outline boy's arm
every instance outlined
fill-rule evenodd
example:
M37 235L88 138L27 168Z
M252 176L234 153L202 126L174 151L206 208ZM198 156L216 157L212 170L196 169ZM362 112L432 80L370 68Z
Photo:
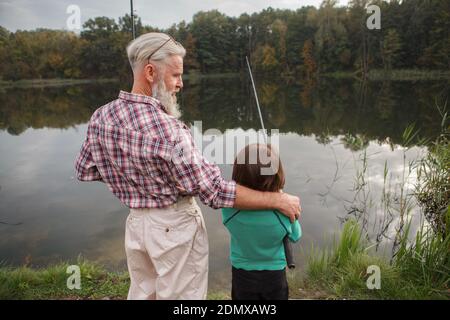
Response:
M289 239L293 242L297 242L301 237L302 235L302 231L300 223L299 223L297 219L294 223L291 223L291 228L292 232L288 235Z

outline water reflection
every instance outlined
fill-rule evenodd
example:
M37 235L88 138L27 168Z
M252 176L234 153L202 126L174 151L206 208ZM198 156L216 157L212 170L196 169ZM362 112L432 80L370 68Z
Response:
M362 90L360 82L349 80L323 81L317 84L305 83L301 85L286 85L262 79L257 85L260 97L265 124L268 129L275 128L284 133L297 133L301 135L316 135L319 143L326 143L326 137L346 134L362 137L367 141L384 141L388 138L392 143L401 144L403 130L411 123L416 123L421 129L421 134L426 137L435 137L439 130L440 119L435 107L435 98L445 101L448 97L449 83L439 82L414 83L408 82L376 82L365 84ZM29 128L67 128L87 122L95 108L117 97L119 89L129 89L117 83L95 84L56 88L19 88L4 90L0 95L0 128L14 135L19 135ZM236 77L231 79L203 79L192 83L186 81L185 88L180 98L184 120L190 122L197 120L203 120L203 129L216 128L222 131L233 128L259 128L259 121L248 79Z
M12 135L19 135L29 128L37 129L46 128L59 128L64 129L85 123L88 121L94 110L109 100L113 99L117 95L118 89L117 84L99 85L101 84L92 84L90 85L81 85L65 87L31 88L12 88L0 92L0 129L5 130Z

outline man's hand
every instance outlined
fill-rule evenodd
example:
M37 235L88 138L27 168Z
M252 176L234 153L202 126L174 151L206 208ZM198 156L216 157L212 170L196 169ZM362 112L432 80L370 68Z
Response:
M292 223L301 216L301 208L300 199L299 197L284 193L279 193L280 198L278 202L277 200L277 206L276 208L282 213L288 217Z
M300 217L301 209L300 201L299 197L280 192L266 192L256 191L240 185L236 185L236 198L234 208L246 210L271 209L276 209L288 217L292 224L295 220L295 219Z

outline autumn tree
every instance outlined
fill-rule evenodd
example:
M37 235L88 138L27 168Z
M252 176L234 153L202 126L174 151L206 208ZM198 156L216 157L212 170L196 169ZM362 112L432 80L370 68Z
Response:
M317 66L313 55L313 44L312 40L309 39L304 42L302 53L302 57L304 62L304 69L306 74L306 78L309 79L313 78L315 74Z
M382 48L382 55L384 63L385 69L391 70L400 55L400 51L402 47L400 37L395 29L389 29L383 41Z
M184 46L186 50L186 55L184 59L184 65L186 72L198 71L200 67L197 58L196 41L192 34L189 32L186 37L185 41Z

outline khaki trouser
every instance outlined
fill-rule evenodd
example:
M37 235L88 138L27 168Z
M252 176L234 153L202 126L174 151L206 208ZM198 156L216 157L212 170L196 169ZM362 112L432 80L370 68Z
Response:
M126 222L125 245L128 266L131 282L127 299L206 299L208 275L208 240L205 225L201 211L193 197L184 197L175 204L165 208L131 209Z

